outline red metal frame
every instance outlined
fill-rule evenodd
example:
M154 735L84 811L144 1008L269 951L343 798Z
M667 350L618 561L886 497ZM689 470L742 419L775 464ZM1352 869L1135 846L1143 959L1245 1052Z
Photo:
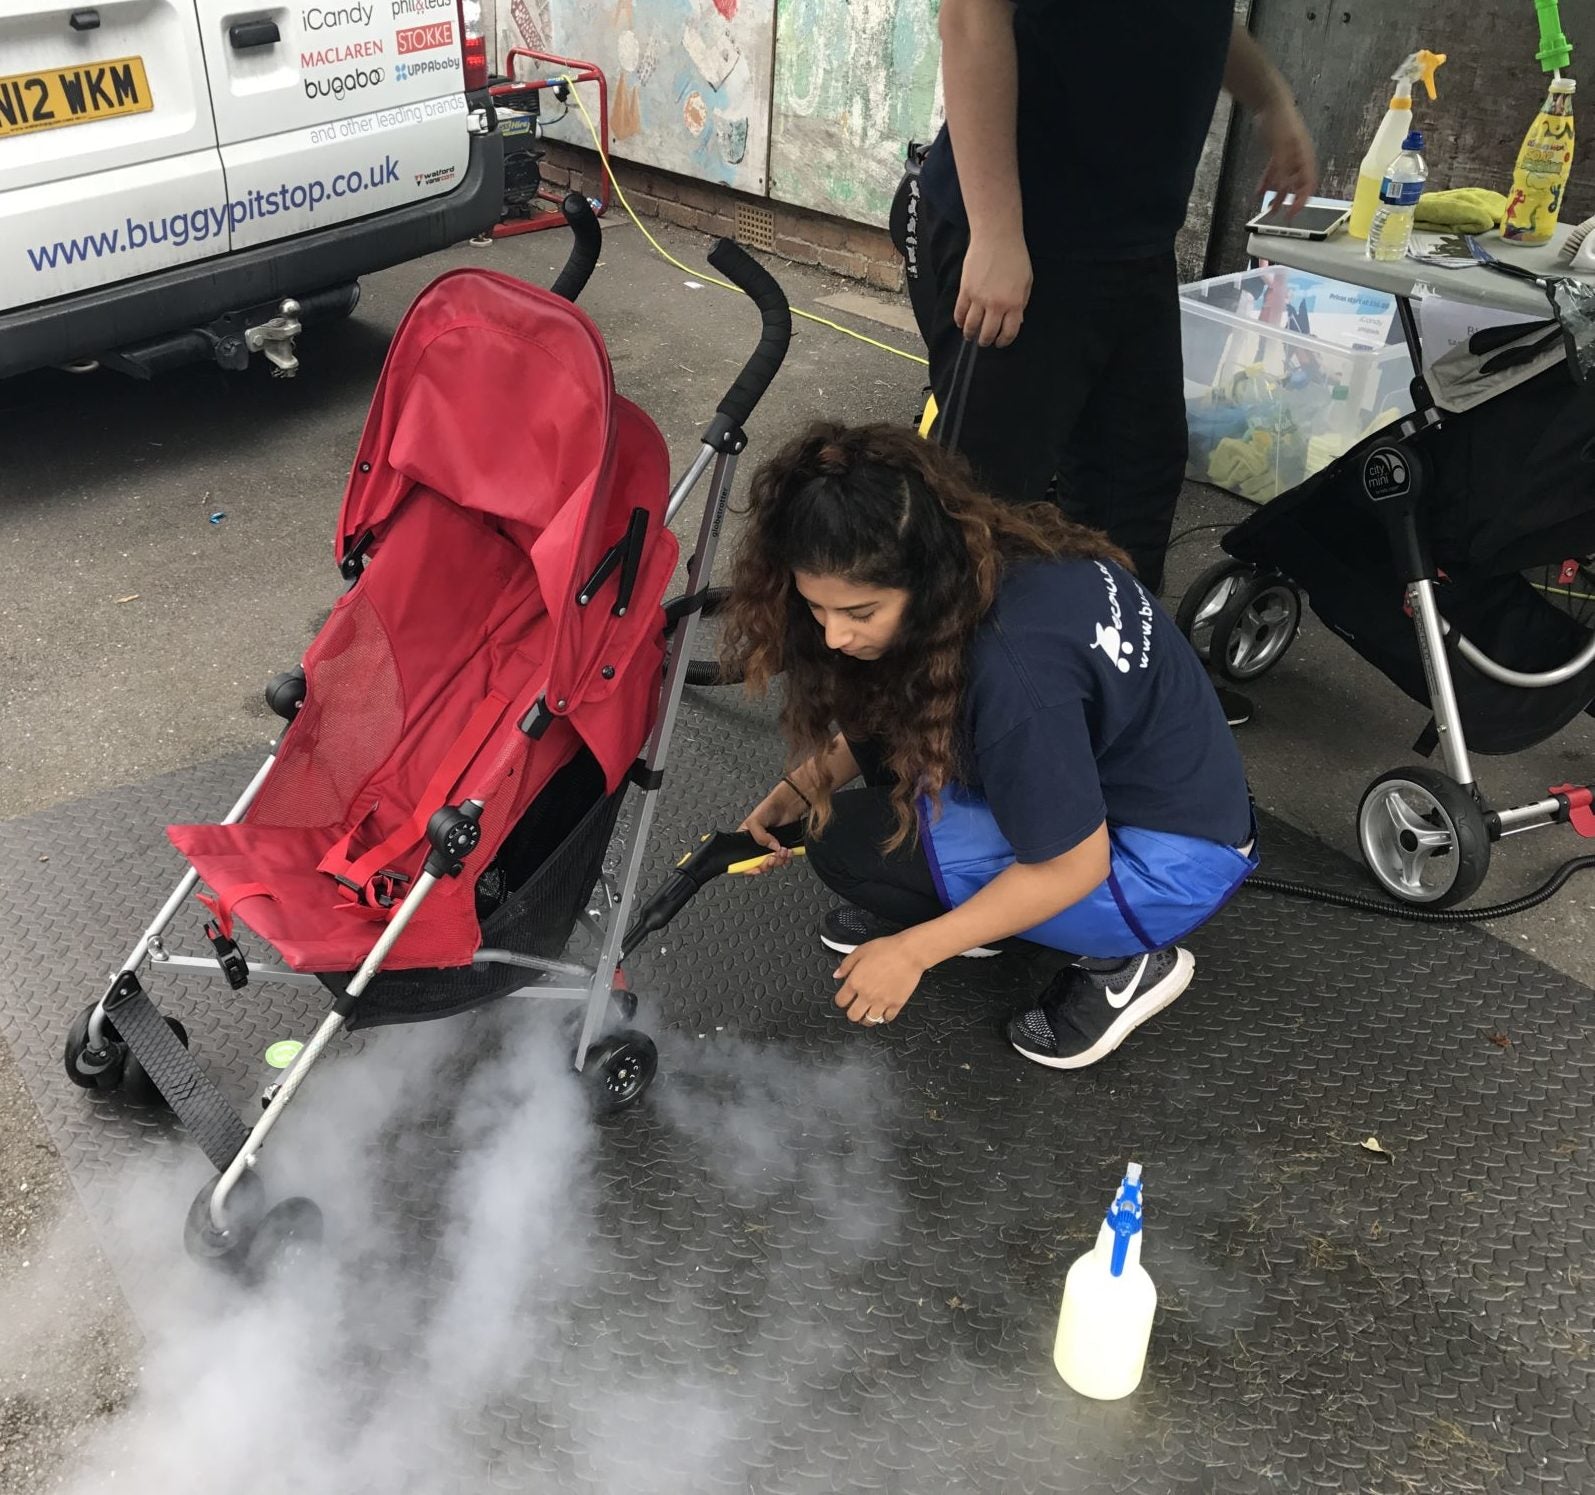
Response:
M524 91L556 88L567 76L573 84L596 83L598 94L598 131L606 158L610 149L607 81L602 71L593 63L535 51L527 48L512 48L504 61L509 81L491 86L488 92L496 98ZM564 217L558 212L499 222L490 229L489 237L497 239L566 226ZM538 65L550 65L561 70L562 76L522 80L515 78L516 60L522 58ZM595 217L603 218L614 196L614 185L606 162L601 158L601 190L594 208ZM539 190L539 198L554 204L560 203L565 194Z

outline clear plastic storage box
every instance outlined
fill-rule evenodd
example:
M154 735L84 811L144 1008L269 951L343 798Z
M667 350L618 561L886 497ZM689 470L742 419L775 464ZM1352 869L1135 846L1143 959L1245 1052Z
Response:
M1256 502L1265 502L1326 466L1367 433L1413 409L1409 389L1413 369L1391 295L1274 264L1181 287L1181 316L1187 414L1190 433L1189 478L1214 484Z

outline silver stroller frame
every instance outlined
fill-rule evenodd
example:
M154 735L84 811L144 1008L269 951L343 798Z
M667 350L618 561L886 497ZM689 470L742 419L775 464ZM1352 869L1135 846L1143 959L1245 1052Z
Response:
M193 1202L186 1239L192 1255L221 1258L243 1249L258 1222L262 1194L254 1171L265 1141L325 1050L338 1034L440 877L458 874L479 839L480 802L466 801L459 806L439 806L428 829L433 851L393 911L366 959L277 1083L268 1089L265 1110L247 1132L186 1055L186 1046L163 1021L142 1021L154 1013L136 979L142 968L201 971L241 986L242 956L231 972L225 956L209 959L170 954L162 936L199 881L192 868L180 880L110 981L109 989L68 1035L68 1068L76 1082L92 1088L96 1075L122 1062L117 1040L131 1050L220 1171ZM590 965L488 948L477 950L472 964L514 967L539 977L506 995L584 1005L574 1064L585 1069L605 1022L621 962L642 936L630 930L642 860L653 824L705 590L712 568L740 454L747 444L742 427L781 365L791 334L790 310L777 281L734 242L721 239L711 250L708 261L754 301L762 314L761 340L703 435L700 450L670 493L663 524L669 527L706 471L711 477L696 544L687 566L688 596L672 606L661 706L635 775L644 788L623 849L601 920L587 919L598 937L598 954ZM565 210L577 237L570 261L553 288L573 301L597 260L599 229L584 198L572 193ZM221 822L238 822L258 794L276 760L274 748ZM250 963L247 979L322 986L319 976ZM616 1055L619 1081L635 1086L637 1058ZM161 1050L188 1071L168 1090ZM131 1023L122 1015L128 998L147 1009ZM191 1078L210 1094L195 1097L181 1081ZM630 1103L653 1075L651 1057ZM247 1182L250 1196L241 1209L234 1195Z

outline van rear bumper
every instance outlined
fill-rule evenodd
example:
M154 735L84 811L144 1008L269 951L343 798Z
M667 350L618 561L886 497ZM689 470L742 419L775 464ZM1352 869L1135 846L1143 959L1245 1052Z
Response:
M183 328L205 325L231 312L340 285L483 233L499 219L503 198L503 145L497 131L472 135L464 180L452 192L319 231L24 307L0 312L0 377L91 358Z

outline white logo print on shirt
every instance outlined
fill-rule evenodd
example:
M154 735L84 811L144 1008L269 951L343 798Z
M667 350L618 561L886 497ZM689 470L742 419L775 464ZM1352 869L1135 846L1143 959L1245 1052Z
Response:
M1090 647L1100 649L1120 673L1129 673L1131 669L1130 659L1135 653L1135 644L1124 637L1125 626L1118 585L1112 572L1100 562L1096 566L1104 580L1110 616L1109 624L1095 624L1096 637ZM1153 610L1150 600L1137 582L1135 589L1140 598L1141 652L1138 668L1146 669L1150 659Z
M1120 672L1128 673L1131 667L1128 657L1133 651L1133 645L1127 641L1122 641L1117 627L1100 624L1095 625L1097 635L1091 647L1100 648Z

